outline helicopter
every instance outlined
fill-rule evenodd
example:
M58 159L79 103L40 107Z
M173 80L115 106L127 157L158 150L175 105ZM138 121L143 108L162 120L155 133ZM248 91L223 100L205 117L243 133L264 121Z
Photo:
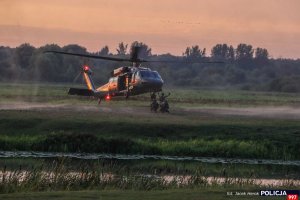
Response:
M96 88L91 76L92 76L92 71L88 65L83 65L81 72L85 81L87 87L86 89L80 88L70 88L68 92L69 95L89 96L97 98L100 105L101 99L110 100L115 97L119 96L123 96L127 99L131 96L139 95L146 93L154 93L161 92L164 82L162 78L158 72L149 68L141 66L142 63L157 62L175 62L173 61L158 61L139 59L139 53L142 47L138 46L132 47L132 52L130 58L119 58L106 56L102 56L89 54L83 54L49 50L43 53L49 53L62 54L66 55L83 57L87 58L107 60L112 61L126 62L130 62L133 64L130 66L122 66L118 68L113 70L110 75L109 81L105 84L101 86ZM203 63L224 63L222 62L200 62Z

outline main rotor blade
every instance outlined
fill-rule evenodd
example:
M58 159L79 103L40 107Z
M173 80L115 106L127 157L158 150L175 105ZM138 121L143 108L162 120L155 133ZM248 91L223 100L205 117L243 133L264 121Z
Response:
M173 61L164 60L158 61L160 60L156 60L150 61L152 60L146 61L148 60L144 60L141 62L151 62L160 63L158 62L165 63L173 63L188 64L196 63L211 64L225 64L225 62L221 61L181 61L183 60L179 61L175 61L171 60Z
M120 61L122 62L126 61L131 62L132 60L130 59L116 58L104 56L91 55L87 54L71 53L59 51L46 51L43 53L54 53L68 55L83 57L98 59L108 60L113 61Z
M54 53L68 55L83 57L98 59L114 61L125 62L147 63L153 62L154 63L177 63L188 64L195 63L214 64L225 64L225 62L221 61L193 61L177 60L179 61L171 60L145 60L136 58L137 55L139 50L138 51L138 47L135 51L136 51L135 55L131 56L133 57L129 59L123 58L117 58L105 56L101 56L86 54L73 53L58 51L46 51L43 53Z

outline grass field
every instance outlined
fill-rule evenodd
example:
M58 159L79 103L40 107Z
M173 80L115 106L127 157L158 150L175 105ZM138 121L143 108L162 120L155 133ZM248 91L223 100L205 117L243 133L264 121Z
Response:
M147 110L148 101L143 101L143 96L127 101L120 101L104 102L101 109L109 109L109 112L97 110L96 101L91 102L85 98L70 97L66 95L66 86L43 85L39 86L25 85L1 85L0 91L2 104L21 100L26 102L30 99L31 103L41 102L56 105L45 109L24 109L2 110L0 117L0 150L22 150L78 152L96 152L134 154L154 154L163 155L196 156L233 157L247 158L300 159L300 151L298 145L300 141L300 124L298 119L265 118L259 117L243 117L231 115L219 116L203 113L188 111L181 108L186 106L184 102L191 102L189 106L200 107L203 103L198 99L204 99L210 103L224 106L227 103L237 102L237 106L245 106L245 102L257 102L269 105L275 102L281 104L288 105L300 102L300 95L291 94L259 93L232 92L216 91L193 91L177 90L170 100L174 106L172 113L167 115L151 113ZM93 105L86 107L84 103ZM38 87L36 91L32 87Z
M259 92L230 90L212 89L214 90L197 88L166 88L165 91L172 93L168 100L175 105L172 106L199 106L197 105L206 106L250 106L265 105L269 106L290 105L300 105L300 94L294 93ZM68 87L74 87L74 85L68 84L32 84L34 83L24 84L20 83L10 84L0 83L0 93L1 97L0 102L22 101L56 103L68 103L87 104L87 98L76 97L67 95ZM150 97L150 94L146 94L129 98L132 99L125 104L127 105L144 105L145 101L149 101ZM81 85L75 86L76 87L85 87ZM123 103L119 104L124 105Z
M75 152L166 155L184 156L265 159L294 160L300 160L300 125L297 110L300 104L300 94L235 91L192 89L170 89L172 94L169 99L171 114L152 113L149 110L149 95L134 97L127 101L117 99L97 106L97 101L87 98L73 97L66 95L68 86L62 85L4 84L0 84L0 150L50 151ZM158 161L137 162L133 161L106 166L114 173L135 173L136 171L153 174L162 169L164 174L194 174L201 169L201 174L217 176L226 170L226 176L235 177L258 177L299 178L299 167L269 166L215 165ZM41 197L52 199L96 198L107 199L121 198L126 199L135 199L144 195L145 199L235 199L226 195L226 191L234 190L241 188L229 184L225 187L213 186L191 189L178 189L158 190L137 192L135 187L125 191L118 190L119 187L107 188L103 191L59 192L47 192L46 188L43 193L11 194L1 194L0 198L13 199L22 198L33 199ZM38 160L2 159L0 167L22 168L40 165ZM37 191L30 187L16 190L22 192ZM86 189L91 190L98 188L90 188L78 187L78 190ZM281 109L287 110L292 114L281 113ZM251 185L242 187L248 190L253 189ZM55 191L69 189L57 187ZM270 111L278 109L275 114ZM269 114L264 113L265 107ZM48 165L43 160L42 165ZM259 196L252 199L261 199Z
M229 157L256 158L287 159L300 159L300 152L298 145L300 142L300 125L298 121L273 119L244 119L232 118L216 119L212 117L203 117L202 119L192 115L188 116L164 115L154 115L138 117L134 114L86 112L75 112L68 110L61 112L57 110L50 110L46 111L1 111L0 122L0 150L9 150L57 151L72 152L99 152L110 153L143 154L173 155L182 156L206 156Z

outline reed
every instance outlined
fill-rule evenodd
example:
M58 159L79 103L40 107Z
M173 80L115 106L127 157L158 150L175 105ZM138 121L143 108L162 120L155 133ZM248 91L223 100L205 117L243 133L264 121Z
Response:
M182 175L174 173L172 174L159 175L142 173L142 169L135 171L127 171L123 169L121 173L114 173L117 169L121 169L123 167L115 166L105 167L101 164L91 166L83 165L75 170L70 168L64 164L65 160L63 159L59 161L55 161L50 165L42 165L28 169L22 169L8 170L5 166L2 170L0 178L0 193L26 192L35 191L56 191L101 190L109 190L113 189L124 190L141 190L145 191L152 190L160 190L184 188L201 188L232 187L236 188L251 187L260 188L266 186L252 178L238 178L228 177L226 174L222 177L216 177L206 176L201 169L193 172ZM288 180L277 187L285 187L294 188L299 187L299 182Z

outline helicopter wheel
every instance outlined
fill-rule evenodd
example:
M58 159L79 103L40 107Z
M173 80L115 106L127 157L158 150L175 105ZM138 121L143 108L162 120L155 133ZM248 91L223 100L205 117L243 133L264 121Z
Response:
M102 99L100 97L98 100L98 105L100 105Z
M125 96L126 101L129 97L129 92L126 92L125 95Z

